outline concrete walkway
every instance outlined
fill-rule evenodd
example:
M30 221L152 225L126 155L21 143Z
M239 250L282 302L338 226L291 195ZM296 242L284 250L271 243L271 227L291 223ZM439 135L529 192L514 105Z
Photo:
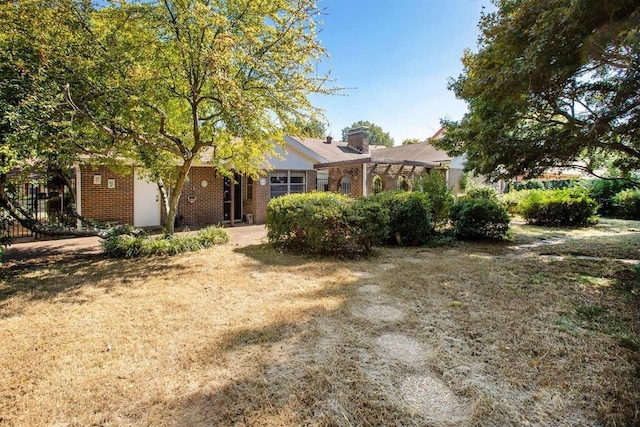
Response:
M91 255L96 255L101 253L101 239L97 237L85 237L81 238L68 238L52 240L18 240L8 248L3 261L20 261L39 258L63 255L78 255L82 256ZM266 230L264 225L242 225L227 228L231 235L230 244L244 246L255 244L260 244L266 236ZM175 233L179 235L183 233L182 232ZM192 231L186 233L192 233Z

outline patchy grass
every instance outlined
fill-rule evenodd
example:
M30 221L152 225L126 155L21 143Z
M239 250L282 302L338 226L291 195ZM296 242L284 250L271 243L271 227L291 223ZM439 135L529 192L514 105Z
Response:
M605 221L596 228L556 230L516 225L510 243L462 243L446 248L384 248L369 260L347 261L283 254L262 245L240 246L224 245L188 254L137 260L116 260L97 256L5 264L0 272L0 425L338 425L628 425L640 422L639 277L634 265L620 260L639 260L640 222Z

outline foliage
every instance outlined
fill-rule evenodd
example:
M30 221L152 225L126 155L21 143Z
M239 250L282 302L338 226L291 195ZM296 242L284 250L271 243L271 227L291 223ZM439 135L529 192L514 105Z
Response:
M538 176L550 167L570 165L592 171L609 159L613 159L612 165L624 175L630 171L640 169L640 143L636 133L640 117L640 30L640 5L637 0L600 1L592 0L493 0L497 10L482 15L479 25L481 33L477 52L466 51L462 59L464 71L448 85L458 98L467 102L469 111L459 122L442 120L448 132L433 144L455 156L466 152L468 169L493 179L523 176Z
M400 244L405 245L421 245L427 243L434 234L434 226L432 216L432 209L427 195L421 192L387 191L366 197L372 201L380 204L388 210L389 214L389 232L387 235L387 242L396 241Z
M373 178L372 183L372 193L375 194L382 192L384 189L384 183L382 179L379 175L375 175Z
M168 232L172 233L179 199L191 166L207 151L211 156L211 163L221 175L231 175L231 170L256 177L266 155L274 151L273 141L280 141L283 129L287 129L303 118L318 118L319 112L309 101L308 94L334 94L338 88L327 88L328 75L318 75L316 65L328 56L316 37L319 12L314 0L301 0L274 2L231 2L224 0L181 2L117 2L96 4L55 0L48 2L26 1L0 4L3 19L0 26L0 117L3 139L8 133L16 142L11 164L2 165L5 169L27 165L29 159L42 159L49 152L56 154L64 171L80 153L101 162L125 159L144 166L148 177L159 185L165 209Z
M454 197L447 185L445 177L440 173L436 171L421 176L413 180L413 187L414 191L418 191L426 194L431 208L431 216L435 228L440 228L446 225L449 221L450 209L454 201Z
M628 189L620 192L614 196L613 201L617 215L629 219L640 220L640 189Z
M560 190L532 190L520 203L518 207L519 212L529 223L533 224L551 226L565 226L586 225L594 221L594 216L598 205L596 201L588 196L588 192L585 189L575 188Z
M505 208L499 203L494 200L483 198L464 198L457 201L453 206L451 210L451 221L457 238L464 240L503 239L509 228L510 218Z
M390 136L388 132L384 132L381 127L371 122L361 120L354 123L350 126L346 127L342 130L342 140L347 142L349 130L360 127L366 127L368 130L368 140L369 144L374 145L380 145L388 147L392 147L394 144L394 139Z
M370 252L373 245L381 243L382 239L386 234L386 225L389 219L387 210L381 204L366 200L355 201L347 196L328 192L314 192L305 194L291 194L271 200L267 207L266 229L269 242L292 251L308 253L340 255L352 255Z
M195 235L175 236L165 236L160 238L145 236L136 236L128 234L115 234L103 241L102 244L103 253L114 258L128 258L144 256L161 255L174 255L182 253L191 252L229 242L230 236L229 232L221 227L208 227L198 231Z
M470 199L486 199L494 201L498 201L498 192L494 188L487 186L477 186L473 185L468 187L464 195L461 196L461 198Z
M616 214L616 209L614 199L617 194L624 190L636 188L639 187L626 180L620 179L596 179L591 182L590 190L589 193L591 197L595 199L599 205L598 212L601 215L608 216Z
M532 192L537 190L529 190L524 189L517 191L511 191L500 196L499 199L502 204L505 208L509 214L513 215L520 214L518 209L522 201Z
M401 145L405 145L421 143L422 141L418 138L407 138L402 141Z
M302 137L324 139L327 135L327 129L326 124L318 119L311 117L313 118L306 119L300 118L295 120L292 128L285 130L286 133Z

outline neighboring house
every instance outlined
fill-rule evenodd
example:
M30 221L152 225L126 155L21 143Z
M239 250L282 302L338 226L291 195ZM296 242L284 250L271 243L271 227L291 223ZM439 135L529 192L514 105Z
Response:
M324 139L301 138L285 136L283 146L275 148L279 155L267 159L264 175L257 181L237 174L234 180L219 176L206 157L196 166L192 167L182 193L178 208L178 224L192 226L221 223L251 222L264 223L266 218L266 206L271 199L285 194L311 192L315 190L340 192L355 197L371 194L377 181L379 188L386 190L405 187L413 178L433 169L439 170L451 180L455 160L431 146L428 142L391 148L369 145L366 136L366 129L358 128L349 132L348 142L333 141L331 137ZM133 167L130 174L118 174L103 166L77 165L75 169L78 211L85 217L112 223L127 223L143 227L161 227L164 216L157 185L144 179L141 169Z

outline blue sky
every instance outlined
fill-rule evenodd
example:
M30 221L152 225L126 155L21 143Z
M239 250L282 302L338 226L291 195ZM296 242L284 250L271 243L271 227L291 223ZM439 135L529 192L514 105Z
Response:
M405 138L428 138L439 128L439 118L460 119L467 109L465 103L457 99L447 88L447 78L458 76L462 70L460 59L465 48L476 49L478 30L477 26L483 5L490 11L490 0L325 0L319 3L326 11L318 38L332 57L328 64L337 85L354 88L345 91L346 96L312 96L313 104L324 109L332 136L341 138L341 129L359 120L368 120L380 126L394 138L396 146Z

